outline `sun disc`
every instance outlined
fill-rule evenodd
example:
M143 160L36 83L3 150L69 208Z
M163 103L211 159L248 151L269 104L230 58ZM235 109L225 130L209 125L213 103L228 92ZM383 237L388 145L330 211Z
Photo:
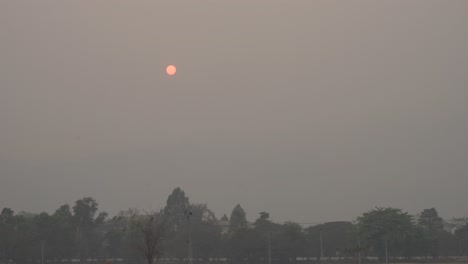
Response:
M167 65L166 72L169 76L170 76L174 75L176 72L176 67L173 65L169 65L168 67Z

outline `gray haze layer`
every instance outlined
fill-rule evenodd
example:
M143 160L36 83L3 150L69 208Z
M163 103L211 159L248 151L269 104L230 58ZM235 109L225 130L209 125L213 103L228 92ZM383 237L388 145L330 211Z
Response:
M181 186L193 202L207 202L218 216L231 211L235 204L242 203L251 221L262 211L268 211L276 221L315 222L352 219L375 206L393 206L415 213L429 207L436 207L444 217L467 216L468 184L468 0L375 1L126 1L8 1L0 1L0 206L35 212L48 211L85 196L97 198L101 208L113 214L129 207L156 209L162 206L173 188ZM165 76L164 69L169 64L176 64L178 71L174 77Z

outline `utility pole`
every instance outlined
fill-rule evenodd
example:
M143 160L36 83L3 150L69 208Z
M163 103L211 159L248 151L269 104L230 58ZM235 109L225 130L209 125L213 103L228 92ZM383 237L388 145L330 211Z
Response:
M358 264L361 264L361 245L360 240L360 236L358 233Z
M322 230L324 229L320 228L319 236L320 238L320 260L322 260L323 256L323 249L322 234Z
M268 237L268 264L271 264L271 232Z
M388 264L388 240L389 239L385 238L385 263Z
M189 264L192 264L192 241L191 232L191 228L190 217L188 220L188 231L189 233L188 248Z
M44 264L44 240L42 240L41 243L41 264Z
M190 209L189 209L184 212L185 216L186 215L188 223L187 243L188 247L188 256L189 264L192 264L192 245L191 228L190 218L192 215L192 213Z

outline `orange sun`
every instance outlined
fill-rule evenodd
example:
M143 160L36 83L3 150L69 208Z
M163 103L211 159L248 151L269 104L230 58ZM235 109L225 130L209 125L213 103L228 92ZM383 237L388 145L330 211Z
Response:
M166 72L169 76L170 76L174 75L176 72L176 67L173 65L169 65L168 67L167 65Z

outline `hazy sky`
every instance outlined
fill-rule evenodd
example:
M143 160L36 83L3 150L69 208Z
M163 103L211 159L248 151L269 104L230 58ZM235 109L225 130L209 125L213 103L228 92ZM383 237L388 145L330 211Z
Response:
M101 208L113 214L129 207L156 209L162 207L171 191L178 186L185 190L192 202L206 202L219 218L239 203L246 209L249 220L254 220L260 211L268 211L276 221L315 222L352 219L375 206L394 206L416 214L425 208L436 207L443 217L468 216L468 0L310 1L247 1L137 1L119 0L97 1L0 1L0 206L35 212L52 212L61 205L89 195L97 199ZM169 64L176 64L178 71L174 77L165 76L164 69Z

